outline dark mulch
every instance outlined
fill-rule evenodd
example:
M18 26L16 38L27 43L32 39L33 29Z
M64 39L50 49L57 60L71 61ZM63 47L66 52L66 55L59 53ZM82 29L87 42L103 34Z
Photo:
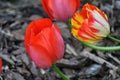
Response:
M48 17L44 11L41 5L39 0L0 0L0 55L3 59L3 71L1 75L1 79L6 80L62 80L51 67L47 69L44 70L39 68L35 66L35 64L31 61L26 53L24 46L24 37L25 31L30 21L40 18L43 18ZM66 49L65 53L64 58L60 60L57 64L58 66L63 72L64 73L72 79L70 80L120 80L120 71L119 67L120 63L120 51L112 51L110 52L98 51L86 48L75 39L72 36L67 28L67 25L61 22L55 22L60 28L62 32L63 37L65 41ZM99 7L107 13L111 27L111 35L120 39L120 34L119 36L120 30L120 0L81 0L81 6L85 3L91 3L98 6ZM81 55L84 51L86 51L108 62L113 65L113 66L118 67L117 71L114 70L114 67L111 68L110 66L105 63L101 63L101 65L99 62L89 58ZM100 41L99 45L111 46L115 45L119 45L120 44L111 41L106 38L101 43ZM115 60L117 59L118 61Z

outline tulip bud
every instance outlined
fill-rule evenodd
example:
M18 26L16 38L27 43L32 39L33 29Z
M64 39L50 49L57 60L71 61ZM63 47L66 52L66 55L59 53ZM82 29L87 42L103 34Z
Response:
M79 8L80 4L80 0L42 0L42 5L47 14L53 19L55 19L65 22L70 18L71 18L75 11Z
M2 71L2 59L0 57L0 74Z
M102 11L96 7L92 5L88 4L85 4L83 7L81 12L76 12L71 20L72 28L72 30L71 30L74 37L81 41L93 44L95 44L101 40L105 37L107 37L110 32L110 28L106 14Z
M25 47L28 53L28 54L30 57L38 67L42 68L46 68L51 66L54 63L63 57L64 53L64 42L61 35L59 28L54 24L53 24L51 20L47 18L43 19L40 19L32 21L28 27L26 31L25 40Z

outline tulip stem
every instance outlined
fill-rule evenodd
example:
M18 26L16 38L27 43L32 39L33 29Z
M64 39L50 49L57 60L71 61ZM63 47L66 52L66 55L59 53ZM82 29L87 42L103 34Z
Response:
M93 45L88 43L84 42L81 41L82 44L86 46L96 50L107 51L111 51L120 50L120 46L116 46L106 47Z
M68 27L68 28L71 32L72 27L71 26L71 21L69 19L66 23Z
M111 39L113 41L120 43L120 39L115 38L110 35L108 35L107 38Z
M62 80L71 80L65 75L64 75L56 65L57 64L53 64L52 66L55 71L64 79Z

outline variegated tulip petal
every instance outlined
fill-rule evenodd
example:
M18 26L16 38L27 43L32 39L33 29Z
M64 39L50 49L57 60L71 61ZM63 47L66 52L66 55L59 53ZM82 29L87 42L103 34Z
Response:
M106 16L103 11L102 11L96 7L92 5L87 4L86 3L83 7L81 12L76 12L71 20L72 28L72 33L74 37L81 41L87 42L93 44L95 44L101 40L105 37L107 37L110 32L110 28L107 17Z
M92 27L98 30L99 30L99 32L95 34L99 36L106 37L110 32L110 28L108 23L101 15L95 11L94 11L89 15L91 15L89 19L89 24L90 22L93 26ZM94 13L96 12L96 14Z

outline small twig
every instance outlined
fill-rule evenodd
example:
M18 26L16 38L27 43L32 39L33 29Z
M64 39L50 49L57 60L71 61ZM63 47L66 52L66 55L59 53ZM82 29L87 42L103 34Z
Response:
M79 56L78 55L75 51L74 48L73 48L68 44L66 44L66 49L67 47L66 52L68 52L70 55L71 53L75 56Z
M9 63L14 65L15 64L7 55L0 53L0 58L1 58L8 62Z
M120 60L113 56L109 53L107 55L119 64L120 64Z
M107 67L111 68L116 71L116 70L119 68L109 62L91 53L85 50L82 50L84 51L79 54L82 56L87 57L92 60L100 64L104 64L104 62L107 66ZM74 47L71 52L75 52L73 53L77 54L75 50L74 51ZM68 46L67 50L69 48Z
M0 76L0 80L3 80L2 76Z
M105 63L107 67L111 68L116 71L117 71L118 67L117 67L114 65L103 59L89 52L84 50L84 51L79 54L82 56L87 57L92 60L100 64L104 64Z
M41 74L44 75L46 72L44 69L40 69Z
M13 34L9 33L11 32L6 32L0 28L0 33L4 35L9 37L13 37Z

